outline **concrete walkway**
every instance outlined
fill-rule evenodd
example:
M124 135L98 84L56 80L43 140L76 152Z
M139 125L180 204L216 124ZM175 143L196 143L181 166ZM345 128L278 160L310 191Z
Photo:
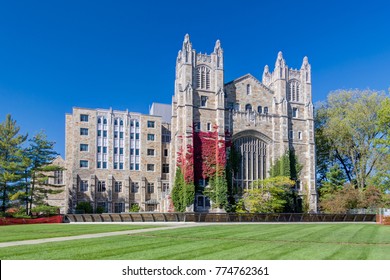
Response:
M17 241L7 242L0 242L0 248L8 247L12 246L29 245L39 244L51 242L59 242L64 241L85 239L106 237L122 235L129 235L141 233L157 231L191 227L197 226L201 226L201 224L191 223L176 223L173 225L168 225L165 223L151 223L154 225L164 225L165 227L150 228L144 229L133 230L110 232L100 233L80 235L74 236L61 237L49 238L30 240ZM144 225L146 223L139 223ZM134 222L129 224L135 224ZM92 224L97 224L96 222Z

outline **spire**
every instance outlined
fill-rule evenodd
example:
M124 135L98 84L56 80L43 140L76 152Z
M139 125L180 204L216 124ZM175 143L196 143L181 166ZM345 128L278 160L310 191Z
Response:
M283 59L283 55L281 51L279 51L278 54L275 64L275 68L281 67L285 67L285 60Z
M191 61L192 43L191 45L189 34L186 34L184 38L184 39L181 52L183 62L185 63L189 63Z
M302 64L301 69L309 69L307 68L311 66L310 65L308 61L308 57L306 55L303 59L303 60Z
M214 51L214 53L218 54L218 52L221 48L221 45L220 40L217 40L215 44Z
M262 78L262 83L267 86L270 84L271 80L271 73L269 71L269 66L267 65L265 65Z

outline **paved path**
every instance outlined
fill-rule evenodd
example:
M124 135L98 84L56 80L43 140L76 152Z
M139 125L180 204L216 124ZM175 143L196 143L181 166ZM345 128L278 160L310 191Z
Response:
M168 225L165 223L165 227L149 228L145 229L131 230L124 231L108 232L103 233L89 234L73 236L61 237L49 238L30 240L17 241L7 242L0 242L0 248L8 247L12 246L27 245L39 244L51 242L55 242L64 241L84 239L97 238L113 236L124 235L129 235L148 232L163 230L168 230L180 228L185 228L189 227L200 226L201 224L190 223L182 224L184 223L172 225ZM153 225L157 225L154 222ZM144 224L146 223L141 223Z

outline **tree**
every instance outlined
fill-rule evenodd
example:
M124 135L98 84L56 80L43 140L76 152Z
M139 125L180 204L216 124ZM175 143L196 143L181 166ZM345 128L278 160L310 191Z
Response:
M39 133L29 140L30 144L26 151L26 155L30 160L31 164L28 168L28 173L30 177L29 184L29 190L28 194L29 198L29 212L31 212L32 205L43 204L48 194L56 194L62 192L62 185L50 184L49 178L53 178L52 174L56 171L61 171L65 168L52 164L53 160L59 155L54 150L54 142L48 141L46 135L42 132Z
M288 177L284 176L279 176L277 177L273 177L262 180L258 180L253 182L252 189L246 190L241 200L238 204L240 209L244 209L249 212L254 213L266 213L283 212L289 200L291 194L292 188L296 183Z
M321 186L319 190L321 198L331 195L337 191L338 190L342 189L346 181L345 175L344 174L340 168L341 167L337 164L336 164L332 166L327 174L325 179L321 181Z
M191 205L193 203L195 194L195 190L194 185L190 183L186 183L184 177L183 173L180 167L178 167L176 171L175 180L171 195L172 201L176 212L184 212L186 211L186 207Z
M28 162L26 158L23 154L22 144L26 141L28 135L23 135L19 134L21 128L16 123L16 121L11 118L11 115L7 115L5 121L0 124L0 186L1 206L2 212L7 209L9 202L9 196L15 193L22 187L23 183L21 180L23 177L23 172Z
M378 120L378 116L380 105L384 101L389 99L384 93L368 90L363 91L357 90L350 91L339 91L329 94L327 102L318 108L316 123L316 137L320 136L322 142L329 146L321 146L317 141L317 150L322 151L329 150L329 156L328 161L333 163L337 162L343 170L349 182L362 190L368 183L371 176L377 172L381 162L385 160L389 150L383 148L380 142L388 136L383 132L383 128ZM324 159L324 155L317 154L318 158ZM389 170L388 164L385 169Z

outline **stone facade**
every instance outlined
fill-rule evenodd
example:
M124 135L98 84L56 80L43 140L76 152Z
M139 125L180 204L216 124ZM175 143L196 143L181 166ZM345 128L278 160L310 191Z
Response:
M265 65L262 82L250 74L245 75L228 83L224 84L224 71L223 52L220 41L216 42L213 52L209 55L196 52L187 34L177 58L176 70L175 93L172 104L172 123L171 166L175 166L178 152L182 150L189 145L193 146L193 133L197 131L209 131L217 129L220 140L231 141L241 155L241 162L238 174L234 175L234 186L243 189L251 188L252 181L268 177L270 165L290 150L294 151L303 167L297 188L300 194L308 196L311 211L317 211L317 196L315 184L315 151L313 109L311 89L311 67L306 56L299 70L289 69L286 64L281 52L279 52L275 64L274 71L270 72L269 67ZM205 207L203 194L198 193L195 202L195 207L202 211L208 211L210 207Z
M66 155L64 180L66 187L64 212L74 212L78 203L85 200L92 204L94 211L113 212L130 211L132 204L138 204L142 211L160 211L165 212L170 210L169 195L176 171L178 152L193 144L193 133L199 131L209 132L216 131L220 140L232 142L241 156L239 172L233 178L235 186L242 189L250 188L254 180L266 178L272 164L289 150L294 150L303 168L297 189L300 193L308 195L311 211L317 211L317 196L315 184L315 154L313 109L311 87L311 68L306 56L299 70L289 69L280 51L278 55L272 73L266 65L261 82L249 73L228 83L224 83L224 68L223 51L220 41L216 42L213 52L209 55L196 52L187 34L176 61L175 93L172 99L172 106L161 104L153 104L150 115L121 111L96 109L74 108L72 114L66 114ZM203 194L199 193L195 197L194 209L198 211L210 211L210 206ZM167 122L170 114L167 110L171 111L171 122Z

